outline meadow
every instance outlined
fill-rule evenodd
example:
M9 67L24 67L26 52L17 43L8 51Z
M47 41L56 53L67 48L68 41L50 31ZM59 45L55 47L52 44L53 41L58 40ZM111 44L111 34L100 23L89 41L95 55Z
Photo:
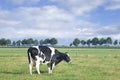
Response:
M57 65L54 69L52 74L48 74L47 70L48 70L46 65L42 65L40 69L41 73L39 76L36 72L36 70L34 67L33 74L34 75L30 75L29 72L27 56L27 48L0 48L0 80L120 80L120 49L110 49L90 48L57 48L59 51L64 52L68 52L70 55L72 60L72 64L68 64L65 62L64 61Z

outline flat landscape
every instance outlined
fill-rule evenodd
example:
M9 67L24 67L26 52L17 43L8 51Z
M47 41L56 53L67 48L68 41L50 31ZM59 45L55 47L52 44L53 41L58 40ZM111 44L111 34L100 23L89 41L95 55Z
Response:
M27 56L27 48L0 48L0 80L120 80L120 49L118 49L100 48L56 48L60 51L63 52L67 52L70 54L72 62L71 64L68 64L65 62L64 61L59 64L54 68L53 73L54 74L48 74L47 70L48 70L46 65L41 65L40 72L41 70L41 74L39 76L36 72L36 70L34 67L33 71L33 75L30 75L29 72Z

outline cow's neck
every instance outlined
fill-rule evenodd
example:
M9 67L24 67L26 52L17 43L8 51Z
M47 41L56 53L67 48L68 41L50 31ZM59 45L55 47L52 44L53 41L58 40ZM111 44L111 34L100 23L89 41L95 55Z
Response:
M60 54L59 58L57 58L56 62L55 60L55 65L56 65L62 61L63 59L64 61L64 54Z

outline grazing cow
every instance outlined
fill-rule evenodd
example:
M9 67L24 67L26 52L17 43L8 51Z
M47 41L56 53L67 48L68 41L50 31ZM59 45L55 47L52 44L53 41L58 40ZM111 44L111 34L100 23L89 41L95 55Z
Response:
M37 73L40 74L39 68L40 64L47 64L48 68L48 73L52 73L53 68L60 62L63 60L67 62L67 63L71 63L69 62L71 61L69 55L68 54L59 52L59 51L52 47L42 46L33 46L29 48L28 51L28 58L29 64L30 74L32 74L32 67L35 66L36 66Z

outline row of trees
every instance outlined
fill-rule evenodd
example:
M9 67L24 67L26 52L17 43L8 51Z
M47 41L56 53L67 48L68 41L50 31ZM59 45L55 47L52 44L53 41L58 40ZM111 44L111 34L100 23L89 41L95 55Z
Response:
M48 39L43 39L39 40L31 38L21 40L13 41L12 41L9 39L2 38L1 40L0 38L0 45L3 46L7 45L8 46L25 46L40 45L54 45L58 44L58 40L55 38L50 38L52 39L46 38ZM114 42L111 37L104 38L100 38L94 37L94 38L86 40L80 40L79 38L75 38L71 43L70 46L77 46L75 47L80 46L108 46L115 45L119 44L120 46L120 42L118 40L114 40Z
M54 45L58 43L57 39L55 38L48 39L50 38L48 38L43 40L43 39L39 41L40 40L29 38L30 39L26 39L14 41L13 42L9 39L2 38L1 40L0 38L0 45L3 46L7 45L8 46L26 46L39 45Z
M19 40L16 42L15 41L13 42L17 44L14 44L18 46L24 45L23 46L36 45L54 45L58 43L57 39L55 38L48 39L50 38L48 38L43 40L43 39L39 41L40 40L35 39L35 40L31 38L27 39Z
M89 39L85 41L86 40L80 40L77 38L73 39L75 40L69 45L72 46L72 45L77 46L81 45L84 46L110 46L114 45L117 46L115 45L120 44L120 42L118 40L114 40L114 42L111 37L104 38L100 38L94 37L93 39Z
M0 45L2 46L6 45L11 44L11 40L9 39L2 38L1 40L0 38Z

